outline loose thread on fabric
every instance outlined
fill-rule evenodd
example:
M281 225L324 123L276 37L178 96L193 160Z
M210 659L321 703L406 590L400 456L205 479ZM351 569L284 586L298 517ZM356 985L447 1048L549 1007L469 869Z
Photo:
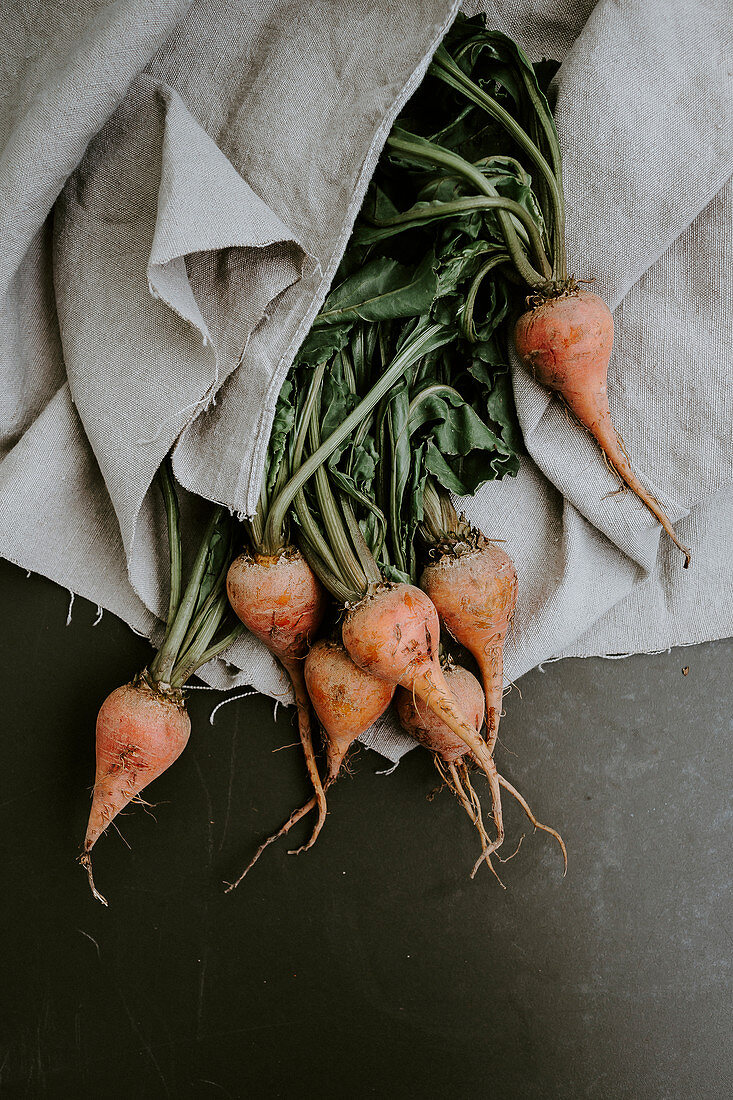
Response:
M545 659L542 664L554 663L561 661L575 659L597 659L613 661L624 660L637 656L652 656L672 653L672 648L688 648L702 644L698 642L682 642L665 648L650 650L639 650L622 653L598 654L585 655L581 654L572 654L557 656ZM540 671L544 671L542 665L537 666Z
M398 768L400 761L398 760L393 766L385 770L378 770L374 773L377 775L381 775L386 776L390 775Z
M73 591L69 590L70 592L70 600L65 624L67 627L71 625L72 619L72 611L75 599L75 595Z
M251 696L258 694L256 691L252 690L228 698L219 703L213 710L210 715L209 720L211 725L214 726L214 719L216 714L221 708L229 703Z

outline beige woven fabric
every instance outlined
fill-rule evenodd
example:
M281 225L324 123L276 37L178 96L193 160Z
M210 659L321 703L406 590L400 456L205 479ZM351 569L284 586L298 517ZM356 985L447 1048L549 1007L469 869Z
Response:
M175 444L174 469L194 514L198 495L245 513L254 507L276 393L330 282L388 129L414 88L459 5L433 0L298 3L294 0L70 3L41 3L19 20L19 2L0 7L0 76L9 93L0 105L0 314L0 554L78 592L154 636L166 579L162 508L151 482L164 454ZM731 223L727 183L732 167L729 15L722 0L567 4L554 0L480 5L532 55L564 59L555 86L567 192L569 257L576 276L590 277L615 311L617 339L610 379L612 409L637 467L678 524L695 557L686 574L645 509L629 494L621 494L591 441L521 369L515 371L516 400L530 456L516 480L488 487L466 508L488 534L505 539L517 563L522 593L506 661L511 679L551 656L646 651L730 634L733 615L729 553L733 472L731 373ZM231 655L236 665L206 670L218 686L248 683L276 695L286 691L275 665L259 645L245 638ZM386 728L372 742L395 758L404 746Z

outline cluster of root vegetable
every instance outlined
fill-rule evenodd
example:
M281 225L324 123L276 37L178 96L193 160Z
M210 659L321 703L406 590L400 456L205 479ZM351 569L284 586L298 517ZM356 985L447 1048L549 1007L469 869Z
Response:
M519 459L505 346L512 341L523 367L559 398L599 445L599 453L690 560L665 513L635 474L611 419L606 385L614 322L603 300L567 275L560 156L552 115L535 69L514 43L475 20L459 19L429 67L430 94L421 107L419 92L392 132L339 272L278 400L258 508L243 525L215 507L184 587L178 500L168 462L160 471L170 547L170 596L164 641L147 669L104 701L97 723L97 769L90 818L81 859L95 895L90 850L115 817L181 754L190 735L184 685L204 663L225 653L244 628L264 643L292 681L301 746L314 793L259 850L230 889L237 885L268 845L312 812L316 819L303 851L314 843L326 820L328 790L337 779L349 749L391 706L404 729L433 754L437 770L477 829L481 861L492 870L505 841L501 792L517 800L533 825L556 838L567 866L565 846L558 832L537 821L521 793L499 772L495 759L504 685L503 653L517 599L517 574L496 530L487 538L457 512L453 496L471 494L489 478L515 473ZM480 679L450 657L455 642L473 657ZM488 782L490 804L483 810L473 776L480 771Z
M524 798L497 770L494 758L503 693L503 648L516 603L517 577L509 555L457 518L454 541L425 566L418 585L370 581L362 598L340 609L340 629L316 641L329 607L328 594L300 551L290 545L274 555L243 551L228 566L225 585L229 603L243 625L267 646L291 679L297 711L297 725L314 796L290 817L281 830L265 841L231 888L236 887L270 843L290 830L308 811L317 811L311 837L298 852L311 848L326 821L326 792L337 779L350 747L383 715L393 701L402 728L433 754L437 769L476 827L482 851L473 873L483 860L497 874L490 857L504 844L501 788L518 800L533 825L556 837L566 862L565 846L557 831L537 821ZM161 655L132 683L115 690L102 705L97 724L97 776L82 860L95 893L91 871L91 848L113 819L179 756L188 741L190 726L181 688L155 678ZM440 655L441 620L446 632L474 656L483 684L466 668ZM474 766L483 771L489 782L494 836L488 833L469 770ZM319 767L317 742L323 741L323 764Z
M280 831L267 839L230 889L236 888L268 845L285 834L309 811L317 810L317 821L303 851L314 843L326 819L326 791L337 779L349 748L394 704L402 728L433 754L439 773L461 803L481 836L481 859L496 873L490 857L504 842L501 788L517 799L534 826L556 837L566 862L565 846L558 832L538 822L524 798L497 770L494 759L503 691L503 648L516 603L516 572L508 554L476 533L473 546L459 543L425 567L418 585L372 581L361 599L343 608L338 634L312 642L324 618L323 588L302 554L289 547L278 556L243 554L231 564L227 585L230 601L241 621L261 639L289 673L297 703L300 737L314 790L313 797L290 817ZM440 657L440 624L475 657L484 685L468 669ZM489 781L494 837L489 837L468 768L474 765L483 771ZM326 758L320 774L312 743L311 707L320 725Z

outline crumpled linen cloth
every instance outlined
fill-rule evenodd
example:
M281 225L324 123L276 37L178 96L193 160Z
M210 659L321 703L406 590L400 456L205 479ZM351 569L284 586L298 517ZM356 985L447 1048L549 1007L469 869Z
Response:
M274 404L282 381L330 283L387 133L460 6L445 0L318 0L69 0L65 3L4 1L0 16L0 554L92 600L154 639L159 635L167 568L163 509L152 478L168 450L192 518L206 497L244 515L254 509ZM730 539L733 502L731 347L731 24L725 0L485 1L463 5L514 37L533 59L551 55L563 62L552 87L564 160L570 268L578 278L590 278L614 311L617 335L609 382L612 410L634 462L694 553L689 571L634 495L621 492L592 441L516 363L514 372L516 402L528 452L518 478L487 486L464 508L489 536L504 539L520 574L520 598L505 661L510 680L549 658L651 651L730 635L733 618ZM260 644L246 636L204 675L219 688L245 684L287 699L283 676ZM387 721L367 741L395 760L408 744Z

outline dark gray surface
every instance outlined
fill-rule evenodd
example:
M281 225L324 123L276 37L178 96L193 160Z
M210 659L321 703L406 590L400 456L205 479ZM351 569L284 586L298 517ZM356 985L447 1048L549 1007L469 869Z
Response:
M718 1098L733 1093L730 1010L731 910L730 641L621 661L565 661L527 675L507 699L499 758L502 769L524 791L539 816L562 829L571 855L567 879L552 840L528 834L516 859L502 867L506 893L485 873L468 880L476 849L472 828L447 791L429 803L436 776L428 755L417 750L390 776L375 775L383 759L363 750L330 799L331 815L316 848L296 859L273 847L235 895L223 896L220 885L307 792L298 750L272 751L293 741L289 714L260 696L232 704L207 723L217 695L197 691L191 699L193 738L180 762L150 790L158 824L138 808L121 822L128 848L116 834L98 843L95 871L112 908L94 903L74 859L83 834L93 773L93 726L104 695L146 662L149 647L109 614L94 629L95 608L77 599L70 627L64 627L69 596L55 586L1 562L3 718L1 775L3 1000L0 1090L3 1096L141 1097L469 1097ZM525 831L521 815L507 808L510 839Z

